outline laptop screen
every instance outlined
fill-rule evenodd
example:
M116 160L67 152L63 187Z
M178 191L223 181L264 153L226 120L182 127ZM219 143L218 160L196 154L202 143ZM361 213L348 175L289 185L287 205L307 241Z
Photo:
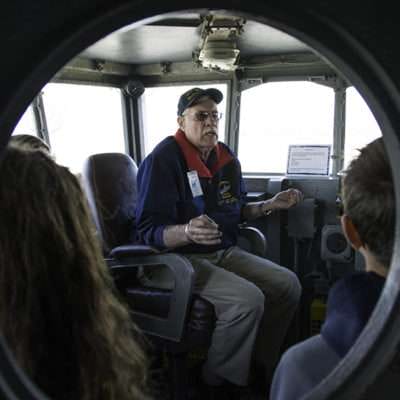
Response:
M329 175L329 166L331 146L329 145L290 145L288 153L287 174L316 175Z

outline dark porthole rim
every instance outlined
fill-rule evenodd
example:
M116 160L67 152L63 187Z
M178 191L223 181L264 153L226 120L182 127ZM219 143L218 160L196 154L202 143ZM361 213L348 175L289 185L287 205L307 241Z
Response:
M358 90L364 97L375 116L382 130L386 147L388 151L395 183L396 204L399 204L400 192L400 174L399 139L395 131L400 132L396 116L400 112L399 94L391 79L372 54L347 31L332 20L323 16L305 11L303 16L298 8L291 14L289 10L269 8L256 2L248 1L245 5L226 12L235 13L269 25L288 33L308 44L337 68ZM400 327L400 290L399 241L396 240L391 270L383 293L370 321L351 351L334 371L306 399L341 399L356 398L363 393L366 383L371 382L387 364L399 343L396 333ZM134 5L125 5L113 10L109 10L88 20L84 27L78 27L66 37L60 39L59 43L18 87L0 117L4 121L9 121L9 132L3 131L2 136L11 134L11 128L40 88L54 75L61 66L85 48L110 32L126 25L136 22L138 26L148 22L147 18L157 18L169 12L184 12L229 9L227 2L215 0L209 8L184 7L171 0L168 11L156 5L150 10L152 1L148 1L144 9L135 9ZM1 358L4 367L13 367L2 342L0 342ZM2 369L0 380L2 387L7 377ZM397 215L396 228L396 238L399 238L399 215ZM385 105L378 94L383 92L387 97ZM334 45L335 41L339 41L340 45Z

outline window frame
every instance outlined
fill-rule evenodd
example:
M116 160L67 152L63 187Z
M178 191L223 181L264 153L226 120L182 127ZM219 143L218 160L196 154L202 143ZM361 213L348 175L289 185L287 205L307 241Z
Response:
M283 76L278 77L263 77L263 79L254 79L255 83L247 86L240 92L240 96L243 91L262 85L270 83L304 82L310 82L331 88L333 91L334 97L334 106L333 113L334 117L332 135L332 145L331 158L332 162L330 172L328 176L337 176L337 172L341 170L341 167L337 165L341 158L343 158L344 144L345 126L339 129L337 125L340 117L345 115L345 98L343 102L337 101L337 91L344 89L344 92L348 86L344 80L338 77L320 76ZM244 171L242 175L246 178L275 177L282 177L286 176L286 172L271 172L249 171ZM238 128L236 132L234 152L238 154L239 148L240 114L238 117ZM340 151L335 146L339 143ZM240 98L240 105L239 109L241 110L241 95Z
M128 125L126 125L126 109L125 102L122 100L125 95L123 88L119 85L104 82L98 83L100 82L80 81L81 80L73 81L61 79L55 79L48 82L47 84L62 84L74 86L86 86L90 87L111 88L117 89L120 91L121 107L121 120L123 137L124 145L124 153L132 156L129 151L129 132ZM43 128L47 134L47 138L42 134L41 138L44 140L51 146L50 134L50 130L48 129L46 109L45 103L43 100L43 87L38 96L40 96L40 101L37 114L37 126L43 127L38 129L38 132L43 132Z

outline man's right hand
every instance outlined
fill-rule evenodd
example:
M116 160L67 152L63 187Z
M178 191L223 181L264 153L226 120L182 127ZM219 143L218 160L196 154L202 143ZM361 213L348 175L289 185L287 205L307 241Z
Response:
M218 225L210 218L204 214L192 219L191 219L185 227L185 234L189 242L193 242L198 244L207 245L213 245L221 243L221 239L222 233L218 229Z

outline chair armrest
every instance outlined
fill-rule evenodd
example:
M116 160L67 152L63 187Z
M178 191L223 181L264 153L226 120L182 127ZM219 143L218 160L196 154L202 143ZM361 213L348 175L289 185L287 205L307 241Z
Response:
M263 233L259 229L252 226L244 225L239 226L240 231L239 232L238 245L240 246L244 239L248 244L247 246L242 246L248 248L250 247L249 251L261 257L265 257L267 249L267 241Z
M159 254L160 252L159 250L153 247L145 245L122 245L124 246L119 246L111 250L110 255L112 257L120 260L129 257L142 255Z
M138 267L147 268L157 265L163 265L170 269L175 279L175 284L172 293L169 311L167 318L163 318L131 310L131 314L134 321L139 327L145 333L173 341L178 343L182 338L186 319L192 295L194 279L194 271L192 265L185 257L173 253L157 254L141 256L137 256L133 253L130 257L125 251L123 259L108 259L107 262L111 270L112 274L124 273L132 271L132 269L137 270Z

